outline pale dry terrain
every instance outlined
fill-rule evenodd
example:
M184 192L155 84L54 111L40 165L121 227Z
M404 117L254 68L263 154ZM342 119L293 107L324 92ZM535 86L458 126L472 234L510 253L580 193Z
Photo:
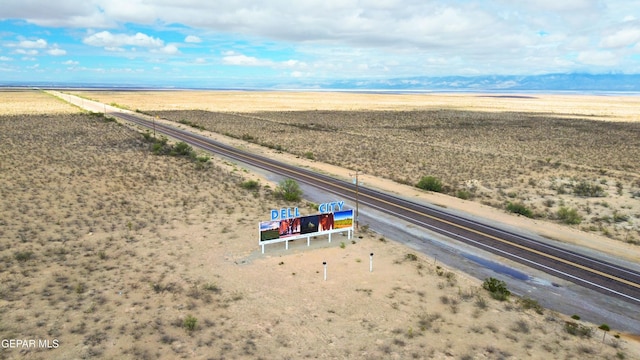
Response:
M288 205L274 199L264 178L260 190L246 190L239 184L257 176L215 158L203 166L184 157L154 156L140 134L98 115L89 115L42 92L0 92L0 259L0 338L5 339L56 339L60 345L55 349L0 349L0 358L17 359L85 358L162 359L308 358L401 359L563 359L640 358L639 344L614 329L604 339L596 325L546 310L539 314L515 297L503 303L491 298L477 279L455 272L388 239L366 232L352 242L336 235L331 245L324 239L314 239L311 247L295 242L287 252L282 245L268 246L264 255L259 251L256 228L258 221L266 219L269 209ZM591 336L578 336L567 333L567 320L579 331ZM328 280L323 282L322 260L328 262ZM369 252L375 253L374 272L369 272ZM300 203L302 214L316 212Z
M547 95L522 96L478 95L396 95L336 93L241 92L105 92L82 92L87 97L256 143L264 146L403 183L415 184L424 176L434 176L444 182L444 193L502 209L510 209L534 218L548 220L636 245L640 244L640 154L640 119L637 111L640 101L636 96L589 96Z

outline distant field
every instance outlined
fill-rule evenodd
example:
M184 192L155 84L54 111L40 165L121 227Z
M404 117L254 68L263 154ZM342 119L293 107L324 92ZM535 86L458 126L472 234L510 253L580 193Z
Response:
M131 110L203 110L221 112L296 111L315 110L349 111L356 110L429 110L450 109L489 112L520 112L552 115L556 117L572 117L616 121L640 122L637 109L639 98L635 96L590 96L568 95L544 95L520 96L493 94L425 94L421 95L399 94L381 94L321 92L299 92L189 91L146 92L106 91L76 93L108 103L114 103L129 106Z
M317 160L410 184L416 184L422 176L430 175L442 180L448 194L535 217L559 222L628 242L640 244L640 145L640 121L637 111L638 97L538 95L532 96L497 95L385 95L338 93L169 92L115 93L91 92L82 95L109 103L114 103L172 120Z

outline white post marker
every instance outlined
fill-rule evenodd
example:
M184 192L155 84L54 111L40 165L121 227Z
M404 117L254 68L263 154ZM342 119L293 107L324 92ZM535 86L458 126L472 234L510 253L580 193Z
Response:
M373 268L373 255L375 254L371 253L370 254L370 272L372 272Z
M328 280L327 279L327 265L326 261L323 262L324 270L324 281Z

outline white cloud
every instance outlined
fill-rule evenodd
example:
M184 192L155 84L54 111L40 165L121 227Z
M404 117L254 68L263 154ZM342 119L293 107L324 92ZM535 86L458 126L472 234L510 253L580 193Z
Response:
M225 65L244 66L269 66L273 65L273 62L269 60L259 59L255 57L248 56L230 51L223 53L222 61Z
M600 44L602 47L611 48L621 48L634 45L640 41L640 24L636 27L622 29L614 33L603 38Z
M600 66L614 66L619 63L620 59L617 55L610 51L584 51L579 53L577 59L580 62L584 64Z
M284 68L306 68L308 64L293 59L282 61L275 61L268 59L263 59L246 55L232 51L223 52L222 63L226 65L238 66L259 67Z
M47 51L48 54L54 56L59 56L66 55L67 52L65 50L57 48L52 48Z
M149 48L159 48L165 45L161 39L155 38L139 32L134 35L120 34L113 34L107 30L87 36L83 39L83 43L92 46L114 49L120 48L124 46L137 46Z
M47 47L47 41L43 39L39 39L34 41L30 40L23 40L19 42L17 46L22 48L31 49L42 49Z
M93 29L83 40L84 44L115 52L148 50L156 54L182 55L180 49L185 44L196 44L216 37L236 44L223 48L234 48L238 52L222 54L221 63L239 66L262 66L303 73L311 68L329 76L361 76L386 74L411 75L515 74L571 71L577 67L588 70L591 64L595 68L632 63L629 53L638 52L640 35L637 11L640 6L639 0L551 0L521 1L504 0L473 1L425 0L304 0L292 2L243 0L226 1L194 0L65 0L57 2L46 2L35 0L2 0L0 19L20 19L44 26L87 29ZM167 44L154 33L154 29L170 30L177 23L178 42ZM282 54L276 57L263 50L265 44L275 44L274 48L286 48L289 56L300 60L270 60L283 58ZM50 48L44 39L30 38L23 46L16 44L16 48L35 50ZM200 53L184 60L185 64L198 63L204 54ZM133 34L127 33L126 28L149 29ZM262 49L245 50L258 43Z
M78 63L80 62L72 60L68 60L62 63L65 65L72 66L76 66L80 64Z
M297 71L293 71L288 74L290 77L298 79L307 78L311 78L316 77L316 74L312 72L304 71L299 71L295 70Z
M116 19L109 19L110 15L102 11L102 4L105 0L75 0L53 1L23 0L2 0L2 12L0 15L0 19L24 19L28 22L42 26L61 27L69 27L80 28L85 27L98 28L111 27L116 25Z
M288 68L294 68L303 69L308 67L308 64L299 60L289 59L290 60L283 61L277 64L281 67Z
M17 54L23 55L27 55L32 56L38 55L38 50L33 49L29 50L21 49L16 49L14 52Z
M201 38L197 36L192 35L188 35L185 39L184 41L187 43L198 43L202 42Z
M152 50L152 52L160 53L170 55L174 55L179 53L180 52L177 46L172 44L169 44L156 50Z

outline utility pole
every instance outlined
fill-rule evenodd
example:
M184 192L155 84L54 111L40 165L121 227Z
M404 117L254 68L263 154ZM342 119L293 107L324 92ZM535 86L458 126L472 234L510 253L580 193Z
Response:
M355 192L356 190L355 197L356 205L355 218L356 230L360 229L359 228L359 181L358 177L360 171L356 170L355 174L348 174L351 176L355 176Z
M155 119L159 116L155 116L153 119L153 123L154 137L154 141L156 138L156 132Z

